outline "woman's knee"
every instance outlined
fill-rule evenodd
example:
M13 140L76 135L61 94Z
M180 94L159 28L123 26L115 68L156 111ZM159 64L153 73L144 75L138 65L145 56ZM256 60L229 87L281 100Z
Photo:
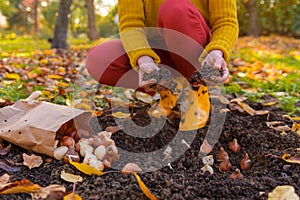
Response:
M86 68L89 73L95 80L99 81L102 75L107 68L119 57L125 53L120 40L113 40L105 42L104 42L91 48L88 52L86 60Z

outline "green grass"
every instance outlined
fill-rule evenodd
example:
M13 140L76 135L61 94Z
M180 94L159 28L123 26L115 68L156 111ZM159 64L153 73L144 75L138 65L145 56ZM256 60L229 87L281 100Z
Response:
M279 49L282 46L278 45L278 50L274 51L269 50L259 49L259 46L252 46L240 48L235 50L232 56L234 60L234 58L241 58L245 61L251 63L257 61L276 66L276 70L291 70L293 73L287 73L286 76L279 76L273 82L267 79L263 80L255 80L245 77L238 77L237 75L233 75L233 81L228 84L225 88L226 93L231 94L236 93L234 94L244 95L251 101L260 101L261 98L266 95L271 95L275 97L279 102L279 107L286 111L292 115L300 115L300 107L295 106L295 104L300 102L300 78L299 74L300 68L300 61L296 59L289 54L290 51L300 50L298 49ZM257 88L256 92L249 92L249 88ZM276 95L280 92L284 92L284 96Z
M260 101L263 96L268 95L272 95L278 99L280 107L292 115L299 114L300 112L300 106L296 107L295 104L299 102L300 96L300 78L299 73L287 73L288 74L273 81L265 80L255 80L244 77L238 77L237 75L233 75L232 80L225 88L226 93L230 94L234 93L240 95L245 95L250 101ZM256 60L260 62L276 65L276 69L292 69L296 72L300 72L300 61L296 59L288 53L294 49L280 49L272 51L272 50L259 49L259 45L253 46L243 44L242 48L237 47L233 53L232 58L241 58L247 62L252 63ZM13 55L18 56L32 56L35 50L45 50L50 48L50 43L45 39L41 40L37 40L27 37L22 37L11 40L0 39L0 59L5 56ZM4 87L0 85L0 100L9 97L13 102L28 96L26 89L19 80L16 84L10 85L9 84ZM103 39L93 42L89 42L87 38L72 38L67 40L71 49L87 49L96 44L100 43ZM52 100L57 103L62 104L66 101L58 96L57 99ZM285 96L275 96L279 92L284 92ZM256 92L248 92L252 88L256 88ZM34 87L33 90L44 89L42 88ZM22 64L17 64L21 67L22 67Z

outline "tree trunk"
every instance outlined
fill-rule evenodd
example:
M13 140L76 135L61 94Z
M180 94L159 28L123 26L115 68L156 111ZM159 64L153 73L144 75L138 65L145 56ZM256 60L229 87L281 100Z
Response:
M52 40L52 43L51 48L65 49L68 48L67 40L68 26L68 16L70 12L70 7L72 3L72 0L60 0L59 8L54 31L54 36Z
M88 15L88 37L90 41L92 41L98 39L100 36L99 31L98 33L95 21L95 15L94 0L86 0L87 9Z
M40 32L40 28L39 15L38 10L39 0L35 0L34 3L33 7L34 5L34 32L37 37L39 37Z
M246 9L249 15L248 18L248 31L247 35L250 36L258 37L260 34L260 27L258 21L257 3L256 0L246 0L248 1L244 1Z

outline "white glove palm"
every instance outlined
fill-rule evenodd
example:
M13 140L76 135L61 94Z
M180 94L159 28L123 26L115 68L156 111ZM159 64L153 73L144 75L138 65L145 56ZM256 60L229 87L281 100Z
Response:
M153 91L153 85L156 84L156 80L155 79L143 80L144 75L146 74L150 74L156 70L160 70L154 62L152 58L148 56L143 56L138 59L139 71L139 87L145 88L143 89L148 92Z
M210 80L206 80L208 85L213 85L225 82L229 76L229 71L227 67L226 63L223 57L223 53L219 50L214 50L210 52L209 52L207 56L205 58L202 63L206 63L205 62L210 66L214 68L215 70L220 71L222 72L222 76L212 76L211 75ZM215 83L212 83L213 82Z

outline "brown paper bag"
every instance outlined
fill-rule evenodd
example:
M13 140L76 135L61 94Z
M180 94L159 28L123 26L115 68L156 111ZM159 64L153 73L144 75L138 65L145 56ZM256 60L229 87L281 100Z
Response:
M0 110L0 138L26 149L53 157L54 144L55 144L56 131L65 123L73 119L75 123L76 128L80 128L88 131L92 133L92 130L89 125L91 117L91 113L86 111L65 106L53 104L52 103L35 101L30 97L29 99L17 101L14 105L5 107Z

